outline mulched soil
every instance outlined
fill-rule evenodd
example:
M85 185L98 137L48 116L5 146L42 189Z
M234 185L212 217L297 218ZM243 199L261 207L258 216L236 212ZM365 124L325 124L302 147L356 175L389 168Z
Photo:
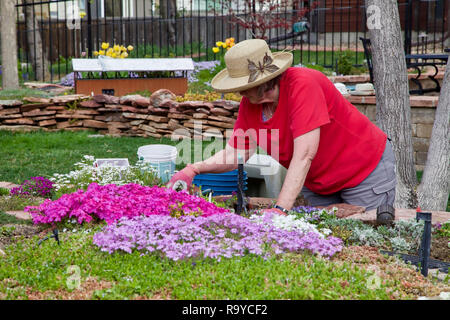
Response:
M442 282L433 283L430 276L426 278L416 271L416 267L407 265L397 258L383 255L379 252L378 248L363 246L353 246L346 248L331 259L337 263L350 262L354 265L374 272L382 282L389 281L394 281L396 284L396 290L391 292L391 299L401 299L408 295L433 297L434 296L439 296L440 292L450 292L450 285Z
M35 235L42 232L42 228L38 226L33 225L11 224L7 224L0 226L3 227L8 228L9 231L8 234L4 234L0 233L0 249L5 247L18 241L22 239L31 238ZM11 226L15 229L10 229Z
M44 238L51 230L51 228L44 227L35 225L13 224L6 224L0 226L1 228L6 227L8 230L8 234L4 234L0 233L0 249L2 249L9 245L17 242L22 240L31 238L37 234L40 238ZM14 229L10 228L8 227L14 227Z
M433 259L436 259L441 261L450 262L450 250L449 243L450 239L445 237L440 237L432 236L431 245L430 257Z
M57 300L55 299L64 300L87 300L91 299L95 291L100 290L108 289L113 287L113 283L106 281L97 279L92 277L87 278L80 282L80 287L75 289L71 291L65 290L65 288L56 290L48 290L44 292L37 291L31 288L21 286L17 280L13 279L3 279L0 283L2 283L12 290L17 289L25 289L28 300ZM6 296L3 297L0 292L0 299L6 298Z
M72 291L68 291L64 289L53 290L49 290L44 292L35 291L29 288L28 288L26 292L29 300L47 300L51 299L66 300L87 300L92 299L92 296L95 291L100 290L108 289L113 287L113 283L110 282L90 277L80 282L80 287L76 288Z

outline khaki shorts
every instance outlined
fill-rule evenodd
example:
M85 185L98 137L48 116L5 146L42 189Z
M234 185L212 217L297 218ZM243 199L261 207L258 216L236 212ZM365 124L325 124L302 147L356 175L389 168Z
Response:
M388 139L382 158L372 173L356 187L344 189L333 194L327 195L321 195L313 192L306 187L303 187L302 192L305 198L309 201L311 206L326 206L337 203L346 203L364 207L368 210L375 209L381 205L387 204L393 206L395 198L396 186L395 158L390 141Z

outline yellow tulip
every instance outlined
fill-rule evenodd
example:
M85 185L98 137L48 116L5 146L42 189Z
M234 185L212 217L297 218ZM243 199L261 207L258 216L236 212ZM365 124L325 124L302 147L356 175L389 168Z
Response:
M216 46L219 47L220 47L224 44L223 43L222 41L218 41L217 43L216 41Z
M99 50L98 54L101 55L105 55L105 51L103 50Z
M226 48L227 46L226 42L225 44L224 42L222 45L223 48Z
M212 50L214 53L217 53L221 50L217 47L213 47Z
M128 53L127 52L123 52L120 56L122 59L128 57Z
M114 51L116 52L120 52L120 46L118 45L114 45L113 48Z
M99 52L98 51L94 51L93 53L95 57L99 55Z
M81 19L82 19L86 16L86 12L82 11L81 10L79 14Z
M120 47L121 52L122 51L123 52L127 50L122 44Z
M103 42L101 46L101 48L105 50L109 48L109 43L107 43Z
M127 47L128 51L132 51L134 49L132 45L130 45Z

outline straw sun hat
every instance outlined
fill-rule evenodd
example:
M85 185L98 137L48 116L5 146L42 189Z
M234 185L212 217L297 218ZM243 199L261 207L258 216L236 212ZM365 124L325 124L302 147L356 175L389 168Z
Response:
M212 79L211 84L212 88L218 92L226 93L243 91L257 86L274 78L282 73L292 65L293 57L292 53L288 52L278 52L272 53L266 41L259 39L243 40L230 48L226 53L224 57L226 68L221 71Z

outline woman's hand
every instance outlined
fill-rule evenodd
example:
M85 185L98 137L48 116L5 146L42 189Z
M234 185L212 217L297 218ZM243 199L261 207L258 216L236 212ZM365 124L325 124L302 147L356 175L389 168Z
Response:
M278 214L283 216L287 216L287 214L279 209L275 208L267 208L269 209L264 209L260 211L261 214L272 213Z
M192 182L195 176L200 173L195 167L194 165L190 164L188 164L185 168L173 175L171 179L167 184L166 186L167 188L171 188L175 190L177 190L181 188L183 190L189 190L192 184Z
M241 150L233 149L228 143L225 148L221 150L209 158L201 162L197 162L194 164L189 164L182 170L176 173L166 185L167 188L171 188L176 190L180 189L189 190L192 184L192 180L197 174L204 173L222 173L237 169L238 164L237 155L240 154L243 159L244 164L255 151L255 149Z

